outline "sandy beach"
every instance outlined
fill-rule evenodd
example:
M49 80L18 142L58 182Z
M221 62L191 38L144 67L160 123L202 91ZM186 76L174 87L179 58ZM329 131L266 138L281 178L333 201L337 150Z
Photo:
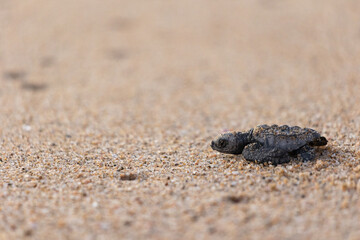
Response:
M297 239L360 239L360 1L311 1L264 1L210 1L203 0L165 1L31 0L1 0L0 8L0 239ZM316 129L329 140L328 145L318 150L316 160L309 162L294 161L278 166L249 163L241 156L227 155L213 151L209 144L219 133L229 130L244 131L261 124L295 125Z

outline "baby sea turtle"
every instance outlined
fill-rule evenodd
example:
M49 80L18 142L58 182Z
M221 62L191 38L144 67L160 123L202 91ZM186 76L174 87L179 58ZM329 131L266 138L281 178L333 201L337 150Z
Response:
M293 158L300 156L303 161L309 161L315 159L315 146L323 146L327 144L327 140L316 131L309 128L301 128L297 126L291 127L285 125L281 126L275 125L270 126L266 125L260 125L246 132L228 132L220 135L215 140L211 142L211 148L222 153L235 154L242 154L246 160L261 163L270 162L274 165L289 162Z

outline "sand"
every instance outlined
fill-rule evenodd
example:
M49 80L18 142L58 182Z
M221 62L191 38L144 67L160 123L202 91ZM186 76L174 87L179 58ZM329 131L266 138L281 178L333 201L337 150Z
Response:
M1 0L0 8L0 239L171 239L360 239L360 13L360 1L312 1L208 1L204 0L162 1L28 0ZM329 139L329 144L319 151L316 161L303 163L298 161L276 166L248 163L240 156L225 155L212 151L208 143L223 130L245 130L264 123L297 125L316 129Z

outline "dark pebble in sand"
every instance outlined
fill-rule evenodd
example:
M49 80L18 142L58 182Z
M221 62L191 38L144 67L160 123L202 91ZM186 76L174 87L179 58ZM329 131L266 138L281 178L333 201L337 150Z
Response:
M47 85L43 83L32 83L26 82L22 84L22 88L26 90L34 91L38 91L46 89Z
M121 174L120 177L121 180L126 180L131 181L137 179L138 175L137 177L137 174L133 173L123 173L125 174Z
M5 79L12 80L20 80L24 78L25 78L26 74L26 72L21 70L11 70L4 72L4 74L3 75Z

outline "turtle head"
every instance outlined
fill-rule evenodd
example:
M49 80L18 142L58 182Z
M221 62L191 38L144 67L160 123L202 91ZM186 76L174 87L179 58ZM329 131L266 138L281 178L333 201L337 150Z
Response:
M248 143L249 145L249 141L248 139L249 133L232 132L228 132L220 135L214 140L211 143L211 148L222 153L235 154L241 154L244 148Z

